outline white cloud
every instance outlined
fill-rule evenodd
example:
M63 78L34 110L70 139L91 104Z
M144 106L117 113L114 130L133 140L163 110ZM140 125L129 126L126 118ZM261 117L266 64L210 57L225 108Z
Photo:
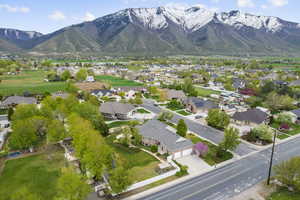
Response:
M65 20L66 18L65 14L63 12L59 11L54 11L50 16L49 14L49 18L53 20L58 21Z
M21 7L17 6L13 6L6 4L0 4L0 9L6 10L7 12L16 13L26 13L30 12L30 8L22 6Z
M260 8L264 9L268 9L268 6L265 4L264 4L260 6L262 7Z
M237 0L238 7L242 7L243 8L247 7L250 8L255 7L255 5L252 0Z
M219 0L211 0L212 3L219 3L221 1Z
M92 21L96 18L92 13L88 12L86 12L85 16L83 18L84 21Z
M271 5L277 7L281 7L286 5L290 2L287 0L268 0Z

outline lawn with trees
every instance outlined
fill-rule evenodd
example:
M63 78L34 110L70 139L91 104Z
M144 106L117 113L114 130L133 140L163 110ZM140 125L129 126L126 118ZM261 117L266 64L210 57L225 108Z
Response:
M205 144L208 148L208 152L201 156L202 159L210 165L213 166L220 163L233 158L233 154L227 151L222 153L223 154L218 154L218 153L220 150L218 146L213 144L206 140L204 140L192 134L187 134L186 138L191 140L194 144L201 143Z
M20 190L25 190L32 194L36 196L41 200L52 200L56 196L57 190L56 184L58 180L61 175L61 168L65 166L64 153L63 149L55 146L49 146L47 150L39 154L17 159L10 160L6 161L5 166L1 174L0 179L0 193L1 199L5 200L9 200L13 194L20 192L21 193L26 192Z

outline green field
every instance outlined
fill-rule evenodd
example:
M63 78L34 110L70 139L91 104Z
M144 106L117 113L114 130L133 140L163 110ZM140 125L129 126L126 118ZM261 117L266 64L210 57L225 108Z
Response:
M114 134L106 138L106 140L108 143L119 155L126 163L130 169L130 177L135 181L133 182L138 182L158 175L158 174L155 170L159 163L159 161L155 158L147 153L139 149L135 148L129 148L120 144L114 143L115 138Z
M51 149L49 152L18 159L12 160L7 161L5 165L4 169L0 176L0 194L1 200L6 200L11 199L10 196L23 187L27 187L28 191L37 195L43 200L52 200L56 194L56 182L60 175L60 170L65 164L63 150Z
M198 96L207 97L208 97L212 94L214 94L219 95L221 92L216 91L202 88L196 87L196 91L198 92Z
M5 96L14 95L14 94L18 95L22 95L25 92L29 92L35 94L42 94L46 92L51 92L49 93L60 91L65 91L66 89L66 83L64 82L45 82L44 79L46 75L46 71L24 71L17 75L10 75L0 76L1 81L0 86L0 95Z
M100 75L95 77L95 79L98 81L104 82L109 84L113 87L132 86L142 86L142 84L140 83L138 83L134 81L124 79L117 77L106 75Z

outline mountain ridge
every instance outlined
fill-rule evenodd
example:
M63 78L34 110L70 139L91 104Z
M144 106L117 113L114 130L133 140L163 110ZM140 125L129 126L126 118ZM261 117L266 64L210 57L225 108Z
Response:
M230 54L240 53L245 54L250 53L267 54L300 53L300 23L286 21L277 17L255 15L234 10L229 12L222 12L218 13L198 6L194 6L186 9L181 9L168 7L148 8L129 8L96 19L90 22L85 22L66 27L52 33L44 35L36 32L31 33L31 39L27 31L27 37L18 38L14 35L15 38L2 37L0 28L0 39L13 44L7 49L14 49L13 46L17 46L21 51L54 52L88 52L126 54L124 53L165 54L179 53L184 54L199 54L216 53L225 54L230 52ZM20 35L22 32L16 32Z

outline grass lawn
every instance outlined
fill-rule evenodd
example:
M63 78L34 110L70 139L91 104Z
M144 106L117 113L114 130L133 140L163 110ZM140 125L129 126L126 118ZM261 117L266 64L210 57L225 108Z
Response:
M295 135L300 134L300 125L297 124L293 124L290 126L290 130L285 131L281 131L284 133L291 136ZM274 122L275 123L273 123L270 125L272 128L279 129L280 125L279 124Z
M130 86L142 86L142 84L134 81L124 79L117 77L106 75L99 75L94 78L98 81L104 82L109 84L113 87Z
M200 88L201 87L196 87L196 91L198 92L198 96L207 97L208 97L212 94L214 94L219 95L220 93L220 92L208 89Z
M181 111L177 111L177 113L183 115L183 116L187 116L191 115L191 113L184 110L179 110Z
M65 164L63 150L51 150L50 152L23 158L16 159L7 161L5 165L4 169L0 176L0 194L1 200L9 199L10 195L17 191L19 189L25 186L31 192L36 194L41 197L41 200L52 200L56 193L56 182L60 175L60 170Z
M267 200L299 200L300 198L300 193L292 192L291 192L286 189L279 189L279 190L275 192L270 195Z
M0 78L2 81L0 84L0 93L1 95L6 96L15 94L19 95L24 93L26 91L36 94L42 94L46 92L51 92L49 93L60 91L65 91L66 89L66 83L64 82L44 82L44 78L45 78L47 72L43 71L24 71L17 75L10 75L0 76Z
M217 146L211 143L196 136L192 134L188 134L187 137L189 139L195 144L200 142L204 143L208 146L209 150L206 156L202 156L201 158L210 165L212 166L219 163L223 162L232 158L233 158L233 156L230 152L226 152L223 157L218 157L216 156L217 150Z
M108 144L118 153L121 158L125 160L130 169L130 177L132 177L135 183L158 175L159 174L155 172L155 168L158 166L159 162L157 159L145 152L139 149L133 148L129 148L120 144L113 143L114 139L115 141L115 137L116 136L112 135L106 138Z
M137 113L146 114L150 114L150 112L146 110L141 108L142 109L137 109L136 111Z
M276 136L278 137L277 138L281 139L282 140L287 138L291 136L290 135L284 134L280 134Z
M112 122L106 125L108 125L108 128L116 128L117 127L129 125L131 122L132 121L114 121L116 122Z

